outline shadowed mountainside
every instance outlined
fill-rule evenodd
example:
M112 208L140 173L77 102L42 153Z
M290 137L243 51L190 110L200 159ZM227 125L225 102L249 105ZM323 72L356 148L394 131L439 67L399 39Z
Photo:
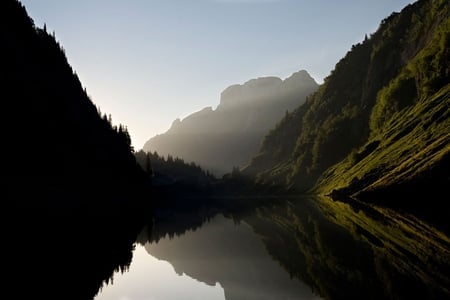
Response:
M110 118L101 115L84 90L76 74L68 63L63 49L51 34L42 29L36 27L23 6L16 0L1 0L0 5L0 38L2 42L1 60L2 104L3 150L1 158L2 172L1 188L4 250L6 280L4 293L13 298L28 299L34 298L51 299L92 299L104 282L108 280L115 270L125 270L131 261L133 242L144 222L145 208L150 201L147 192L148 177L137 165L131 149L129 134L124 126L112 126Z
M137 166L130 144L130 138L124 126L113 126L106 116L102 116L83 88L76 74L68 63L64 51L52 35L35 26L20 3L9 0L2 2L0 35L3 41L1 74L3 82L2 121L8 129L5 133L8 147L4 147L5 153L2 157L2 170L6 177L4 181L10 204L24 208L66 208L68 213L100 209L102 212L120 210L122 205L133 205L131 199L123 200L141 188L145 178L143 171Z

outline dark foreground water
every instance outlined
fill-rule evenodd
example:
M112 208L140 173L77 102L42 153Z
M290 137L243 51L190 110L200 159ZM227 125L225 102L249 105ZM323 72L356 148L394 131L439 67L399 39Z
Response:
M337 202L326 199L291 198L279 200L248 210L214 214L210 212L200 211L185 213L160 213L154 224L143 231L134 245L133 258L126 271L114 273L113 283L105 284L95 299L139 300L198 299L335 299L450 299L450 240L446 234L411 216L403 215L384 209L375 209L362 204Z

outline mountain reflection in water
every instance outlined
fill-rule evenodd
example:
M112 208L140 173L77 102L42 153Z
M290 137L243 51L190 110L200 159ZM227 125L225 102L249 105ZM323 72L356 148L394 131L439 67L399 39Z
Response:
M271 258L265 249L263 242L255 234L250 227L243 223L235 225L230 219L226 219L222 216L218 216L197 231L190 231L181 236L172 239L164 238L155 243L146 243L145 247L149 254L160 259L166 260L172 264L178 274L184 274L213 286L218 282L224 288L226 300L251 299L313 299L317 298L312 294L311 289L296 279L292 279L278 263Z
M336 202L326 198L292 198L260 206L245 213L227 213L213 217L198 212L191 214L171 214L157 220L151 229L141 233L138 241L151 256L170 263L178 275L186 275L197 280L191 284L206 284L213 287L222 287L226 300L247 299L399 299L419 298L426 299L449 299L450 273L450 239L443 233L411 216L401 215L385 209L373 208L363 204ZM166 283L168 295L177 290L180 299L184 299L183 292L176 281ZM141 263L135 257L129 270L133 273L133 264ZM105 292L116 287L112 285L104 288ZM149 284L147 295L153 294ZM169 297L157 299L174 299Z

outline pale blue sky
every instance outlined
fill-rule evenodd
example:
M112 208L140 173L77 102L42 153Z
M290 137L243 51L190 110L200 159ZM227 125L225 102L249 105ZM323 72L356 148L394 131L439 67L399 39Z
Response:
M306 69L319 83L330 73L337 61L344 56L351 46L376 30L381 20L414 1L400 0L309 0L79 0L21 0L38 26L42 27L45 21L48 31L55 31L56 37L65 49L69 62L73 66L94 102L104 112L112 114L113 122L128 125L135 149L140 149L149 138L168 129L174 119L183 117L206 106L216 107L219 102L220 92L231 84L242 83L252 78L271 75L284 78L301 69Z

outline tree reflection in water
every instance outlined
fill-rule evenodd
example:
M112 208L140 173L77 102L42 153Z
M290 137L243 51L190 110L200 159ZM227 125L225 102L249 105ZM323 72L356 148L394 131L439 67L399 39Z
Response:
M127 272L136 242L144 245L152 255L168 260L180 274L184 273L208 284L220 283L228 300L237 299L244 294L246 298L282 295L287 299L322 297L328 299L443 299L450 298L450 240L447 235L414 217L361 204L332 201L326 198L278 198L256 206L230 210L223 206L219 209L194 209L182 212L156 212L156 216L145 230L138 234L144 224L142 216L54 216L43 218L44 212L33 214L16 213L4 227L8 229L4 239L6 273L8 277L5 292L11 292L14 298L41 297L48 299L92 299L102 287L110 283L114 272ZM224 217L214 218L218 212Z
M403 215L387 209L376 208L356 202L345 203L324 198L290 198L267 203L251 210L229 213L225 216L248 225L259 238L260 242L275 261L280 264L291 277L296 278L310 287L315 294L327 299L402 299L420 297L427 299L444 299L450 297L448 289L450 285L450 239L443 233L410 215ZM180 215L157 223L150 233L149 241L154 243L146 246L151 254L171 262L177 271L186 273L199 280L212 284L217 281L224 287L228 299L239 299L229 291L241 281L240 286L251 290L252 267L240 260L243 256L250 262L258 259L257 247L249 245L250 235L232 234L234 229L222 223L218 226L210 223L199 229L201 223L209 219L198 215L192 215L187 223L194 224L198 232L186 232L186 228L175 221ZM259 265L259 269L268 279L274 274ZM240 271L233 270L233 262L241 266ZM280 284L280 290L290 290ZM182 220L187 221L189 217L183 215ZM146 243L141 234L141 243ZM271 284L262 284L267 289ZM163 238L167 233L169 238Z

